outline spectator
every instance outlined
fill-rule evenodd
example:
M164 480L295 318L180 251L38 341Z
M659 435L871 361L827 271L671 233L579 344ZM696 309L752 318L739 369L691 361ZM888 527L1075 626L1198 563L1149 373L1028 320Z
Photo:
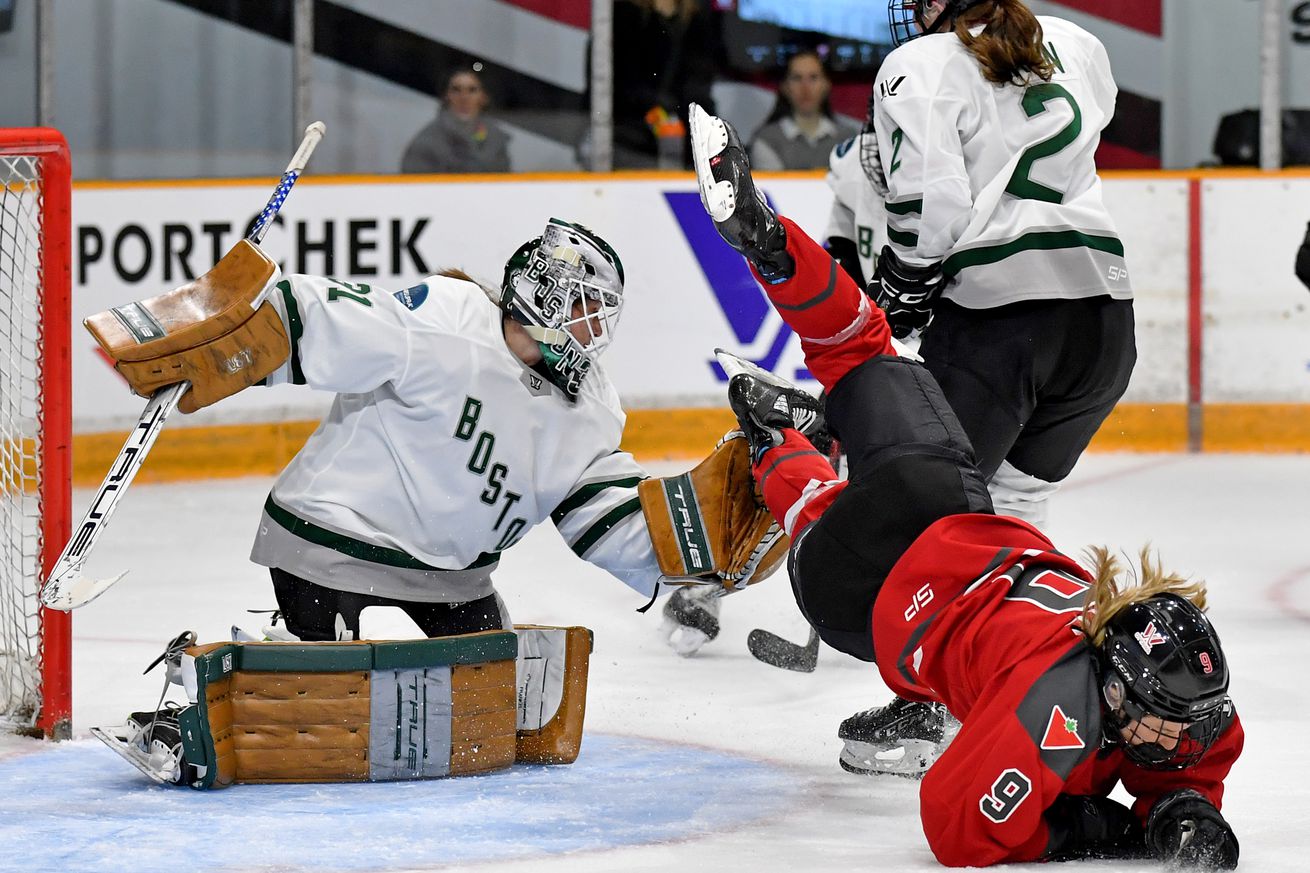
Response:
M496 123L482 116L489 99L478 72L472 67L459 67L448 75L442 92L441 109L436 119L420 130L407 147L401 163L401 171L407 173L489 173L509 171L508 136Z
M1308 223L1306 237L1298 251L1295 266L1295 273L1308 289L1310 289L1310 225Z
M802 50L789 58L772 112L757 132L750 148L751 167L755 170L784 170L817 169L827 166L830 153L836 145L859 132L855 125L835 118L829 102L831 83L820 56L815 50Z
M690 167L683 125L690 102L713 106L710 90L715 73L715 39L712 20L697 0L617 0L613 12L613 111L614 167L619 168L648 168L670 163L669 154L660 162L660 139L656 130L672 134L663 138L674 150L670 160L675 166Z

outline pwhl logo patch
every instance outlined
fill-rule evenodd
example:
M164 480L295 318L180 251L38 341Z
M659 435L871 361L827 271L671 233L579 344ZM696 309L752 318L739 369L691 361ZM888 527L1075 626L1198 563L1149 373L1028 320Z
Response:
M1156 628L1152 620L1143 631L1134 634L1135 639L1139 642L1145 653L1150 654L1154 646L1166 642L1167 638L1161 633Z
M733 332L739 348L729 350L769 371L774 370L792 334L792 330L775 315L765 293L753 277L743 257L722 240L695 192L665 192L664 196L684 235ZM717 361L710 359L707 363L719 381L726 382L727 376ZM799 368L791 377L798 379L813 379L807 369ZM777 208L766 195L770 208Z

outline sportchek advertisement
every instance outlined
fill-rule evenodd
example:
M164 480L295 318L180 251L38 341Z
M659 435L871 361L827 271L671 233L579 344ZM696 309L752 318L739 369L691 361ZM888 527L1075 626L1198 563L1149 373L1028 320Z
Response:
M629 408L723 405L725 381L712 356L716 346L741 354L790 379L808 380L797 340L769 305L741 258L718 238L689 176L409 182L402 178L301 179L262 245L286 272L306 272L398 291L445 267L458 267L489 284L498 286L505 261L520 243L537 236L552 215L587 225L610 241L622 259L628 280L622 323L604 360ZM204 274L244 233L267 200L276 180L264 181L78 185L73 204L74 428L81 433L123 428L135 421L142 407L104 360L79 322L96 311L163 293ZM1206 394L1230 402L1300 402L1310 395L1310 297L1290 269L1310 212L1310 177L1207 179L1202 184L1202 370ZM1105 197L1121 231L1136 293L1139 359L1127 401L1181 403L1187 400L1191 253L1189 181L1181 177L1108 178ZM253 388L193 416L178 416L176 425L315 418L326 408L328 397L302 387ZM822 241L832 200L822 177L763 177L760 182L771 202Z

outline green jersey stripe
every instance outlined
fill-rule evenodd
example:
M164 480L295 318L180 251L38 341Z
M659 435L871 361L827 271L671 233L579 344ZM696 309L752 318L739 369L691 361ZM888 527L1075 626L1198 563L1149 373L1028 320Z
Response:
M355 559L405 569L439 572L452 572L447 569L430 565L400 550L364 542L319 526L297 516L275 503L270 494L263 510L275 522L292 534L308 542L328 548ZM484 553L465 569L476 569L494 564L500 559L498 553Z
M945 259L942 270L947 277L953 276L968 268L996 263L1020 252L1039 250L1052 250L1076 248L1088 248L1122 257L1124 253L1123 243L1117 237L1096 235L1073 230L1031 232L1005 243L976 247L955 253Z
M885 202L885 208L888 213L897 215L922 214L923 200L920 198L897 202Z
M297 302L292 291L290 280L281 280L276 286L282 294L287 314L289 338L291 350L290 357L291 383L298 385L307 384L302 369L299 343L303 335L304 328Z
M568 496L551 514L551 519L558 526L568 514L590 502L595 496L605 490L612 488L634 488L646 477L640 476L633 476L620 479L597 481L583 486Z
M601 518L585 531L571 546L572 550L581 557L585 557L586 553L607 533L620 522L641 510L640 500L635 497L615 508Z
M888 223L887 230L887 234L890 241L903 247L910 248L917 247L919 239L918 234L897 230Z

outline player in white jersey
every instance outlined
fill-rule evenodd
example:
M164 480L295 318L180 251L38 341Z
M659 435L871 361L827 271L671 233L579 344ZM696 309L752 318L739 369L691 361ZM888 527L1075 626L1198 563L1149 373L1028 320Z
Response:
M887 216L884 205L885 189L880 190L871 183L862 165L861 155L866 151L863 145L864 138L874 139L875 134L870 131L842 142L831 153L826 181L833 194L833 203L825 235L829 252L862 289L873 276L879 251L886 243Z
M1033 16L1020 0L889 0L889 18L898 46L880 68L870 114L876 133L876 168L885 180L888 244L882 251L871 290L900 338L923 332L919 351L969 437L998 512L1044 526L1048 499L1069 472L1128 384L1136 357L1131 290L1122 245L1103 203L1094 158L1101 131L1113 117L1117 91L1104 48L1094 36L1063 19ZM897 747L901 738L941 740L944 713L925 704L896 701L848 718L838 731L848 748ZM883 770L879 758L843 754L843 766L863 773Z
M608 571L648 598L657 593L661 576L636 495L643 471L619 445L625 419L614 387L598 360L620 318L624 270L614 250L586 228L552 218L542 237L523 245L507 264L501 291L487 291L465 277L439 275L399 292L315 276L286 275L270 295L291 340L291 356L266 381L307 385L337 393L328 416L271 488L251 557L271 570L278 603L289 630L304 640L337 640L345 630L358 639L360 610L369 605L399 605L431 636L509 627L510 621L490 579L500 554L549 517L576 554Z

